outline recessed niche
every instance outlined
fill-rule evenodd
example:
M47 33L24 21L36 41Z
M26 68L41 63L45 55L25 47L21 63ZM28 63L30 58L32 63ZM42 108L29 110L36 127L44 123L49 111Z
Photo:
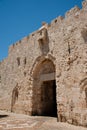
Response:
M24 64L25 66L27 61L26 60L26 56L24 60Z
M20 65L20 59L21 58L17 57L17 63L19 67Z

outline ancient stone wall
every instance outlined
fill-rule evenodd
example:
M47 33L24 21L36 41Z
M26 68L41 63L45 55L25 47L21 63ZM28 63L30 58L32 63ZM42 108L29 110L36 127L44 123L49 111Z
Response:
M41 95L46 92L45 86L53 86L55 80L56 89L56 93L57 115L59 121L66 121L73 124L78 125L82 125L87 126L87 57L87 1L84 1L82 9L75 7L66 13L65 18L61 17L61 16L52 21L50 24L45 24L38 30L14 44L9 47L9 54L7 58L0 63L0 109L7 110L18 113L22 113L30 115L41 115L46 108L45 101L47 104L46 95ZM51 103L55 103L53 100L54 96L50 99L48 95L49 100ZM52 93L53 88L47 90L49 94L53 94Z

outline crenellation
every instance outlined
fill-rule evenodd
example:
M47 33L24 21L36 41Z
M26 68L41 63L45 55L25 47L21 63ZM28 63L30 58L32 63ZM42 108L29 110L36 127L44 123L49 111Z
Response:
M21 44L27 44L28 39L29 38L25 37L21 40Z
M32 33L31 32L30 37L35 37L35 35L39 32L37 31L36 31Z
M82 3L82 9L87 9L87 0L84 0Z
M75 16L78 12L79 14L80 8L77 6L76 6L73 8L67 12L66 11L65 18L66 18Z
M57 23L57 26L61 24L62 22L63 24L64 17L60 16L59 17L55 19L52 21L51 22L51 26L55 26Z
M9 50L9 54L13 52L14 50L18 48L22 45L26 45L27 42L29 38L29 36L24 37L22 40L20 40L17 42L11 45L10 44Z

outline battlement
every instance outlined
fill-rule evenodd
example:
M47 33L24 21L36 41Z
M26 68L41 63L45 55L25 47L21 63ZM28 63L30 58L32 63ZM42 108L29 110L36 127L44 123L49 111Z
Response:
M0 61L0 65L5 63L6 62L7 62L8 57L5 58Z
M64 17L60 16L56 18L57 19L52 20L50 28L51 26L55 26L55 24L60 24L62 21L63 23Z
M52 20L50 24L48 24L44 22L43 21L42 27L41 27L36 31L25 37L21 40L20 40L14 44L9 47L9 53L10 53L19 46L21 46L23 43L23 45L27 43L28 43L29 39L32 38L32 40L34 36L38 37L36 38L37 42L39 39L46 39L46 34L48 30L52 28L53 30L53 27L55 31L57 25L57 28L62 26L60 25L65 22L64 21L68 19L69 18L74 18L74 17L78 18L78 15L79 17L82 10L84 12L86 8L87 10L87 0L84 0L82 3L82 9L80 9L80 8L76 6L65 13L65 18L61 16L58 17L53 20Z
M87 9L87 0L84 0L82 3L82 7L83 9Z
M67 12L66 11L65 18L75 15L74 16L80 11L80 8L77 6L76 6L70 10Z
M13 44L9 47L9 53L10 53L19 46L20 46L27 43L27 42L29 38L29 36L27 36L17 42Z

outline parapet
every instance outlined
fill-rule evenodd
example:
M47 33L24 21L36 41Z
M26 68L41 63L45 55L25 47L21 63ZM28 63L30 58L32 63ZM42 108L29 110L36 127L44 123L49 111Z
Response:
M9 53L11 53L14 49L23 44L26 44L29 38L29 36L28 36L26 37L25 37L21 40L20 40L13 44L9 47Z
M9 48L9 52L10 54L13 50L15 48L19 45L17 44L21 44L21 39L20 41L15 43L16 44L12 44Z
M57 23L59 24L63 21L64 17L60 16L59 17L55 19L51 22L52 23L50 24L55 26L56 22Z
M76 6L70 10L66 12L65 17L66 18L70 16L72 16L76 14L76 13L80 11L80 8L77 6Z
M17 43L10 46L9 49L9 53L10 53L16 48L22 44L25 45L23 44L27 43L27 42L30 38L30 41L36 38L38 42L46 41L44 42L47 43L48 41L48 32L49 28L51 32L52 31L54 30L54 32L57 26L57 28L62 26L60 25L65 22L64 21L68 19L69 18L73 18L71 19L75 18L73 17L78 18L78 15L79 17L81 12L79 7L77 6L76 6L70 10L65 14L65 18L61 16L60 16L53 20L52 21L50 24L48 24L45 22L42 23L42 27L36 31L32 33L28 36L23 38L23 39L18 41ZM84 0L82 3L82 8L83 6L82 11L83 13L85 8L86 10L87 6L87 0ZM52 30L51 28L52 26Z
M84 0L82 3L82 7L83 9L87 9L87 0Z
M5 58L0 61L0 65L3 64L7 61L8 57Z

